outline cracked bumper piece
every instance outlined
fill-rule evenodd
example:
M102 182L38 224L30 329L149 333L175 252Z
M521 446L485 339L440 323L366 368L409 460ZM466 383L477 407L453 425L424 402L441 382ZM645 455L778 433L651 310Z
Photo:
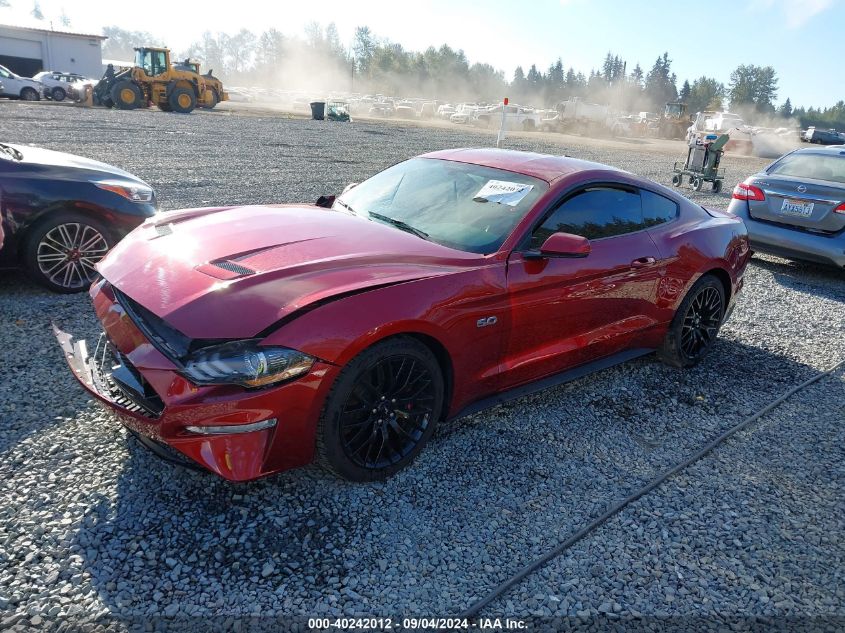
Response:
M188 382L173 364L142 338L133 335L133 345L112 343L104 334L93 348L54 326L54 332L71 370L84 388L115 413L141 443L166 461L193 468L202 467L232 481L244 481L307 464L313 459L316 419L327 380L333 379L333 367L315 364L310 373L295 381L267 389L249 390L233 385L201 387Z

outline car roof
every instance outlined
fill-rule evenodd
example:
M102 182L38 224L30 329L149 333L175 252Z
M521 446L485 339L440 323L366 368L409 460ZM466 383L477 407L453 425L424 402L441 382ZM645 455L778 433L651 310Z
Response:
M800 148L793 153L823 155L838 155L845 156L845 144L840 145L832 145L808 148Z
M459 149L441 150L422 155L422 158L448 160L510 171L537 178L551 183L560 178L581 171L596 170L623 171L608 165L562 156L522 151L491 148L463 148Z

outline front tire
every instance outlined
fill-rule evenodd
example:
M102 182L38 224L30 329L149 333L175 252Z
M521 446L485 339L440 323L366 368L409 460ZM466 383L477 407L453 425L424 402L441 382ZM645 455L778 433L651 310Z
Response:
M196 97L192 91L186 88L180 88L178 87L173 89L168 99L168 103L172 111L186 114L192 112L196 106Z
M425 345L410 337L398 337L381 342L362 352L344 367L331 389L318 423L316 449L318 462L325 468L340 477L351 481L362 482L384 480L410 464L429 440L441 415L444 399L443 376L436 358Z
M681 303L674 317L661 347L658 351L658 357L666 364L681 368L691 367L697 364L707 353L716 339L725 314L726 304L724 286L713 274L706 274L695 283Z
M50 95L52 100L59 102L63 101L67 97L66 93L64 89L60 87L55 87L51 90Z
M55 292L68 294L86 290L97 275L94 267L106 254L115 243L104 226L88 217L77 213L61 212L46 222L35 227L26 242L23 255L26 270L36 282Z
M143 94L139 86L132 82L127 80L123 80L115 84L110 91L110 96L112 101L117 108L124 110L131 110L139 108L143 105Z

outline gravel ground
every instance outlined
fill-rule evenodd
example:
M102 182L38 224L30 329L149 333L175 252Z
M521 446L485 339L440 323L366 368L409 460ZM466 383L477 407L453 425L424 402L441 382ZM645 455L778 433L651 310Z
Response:
M179 628L229 627L223 616L431 616L453 615L597 515L782 392L845 357L845 279L839 271L759 257L751 265L740 302L712 354L694 370L674 371L647 357L442 427L415 465L386 483L352 486L311 467L242 486L163 464L132 440L114 419L86 398L67 370L48 328L51 319L73 332L91 336L98 330L87 297L48 295L15 273L0 277L0 627L71 626L98 616L113 629L129 628L134 617L174 616ZM650 626L708 624L744 616L845 617L843 586L843 432L845 389L841 373L803 392L688 471L641 500L482 613L493 617L567 616L554 625L606 625L610 619L643 616ZM492 138L471 131L364 122L347 125L216 112L187 116L0 102L2 140L35 144L96 158L128 169L156 186L163 207L312 200L406 157L437 148L488 145ZM600 143L581 138L517 135L506 141L509 147L566 154L613 164L666 183L670 165L684 154L682 144ZM724 162L729 186L758 169L765 161L727 157ZM724 207L729 197L699 194L703 203Z

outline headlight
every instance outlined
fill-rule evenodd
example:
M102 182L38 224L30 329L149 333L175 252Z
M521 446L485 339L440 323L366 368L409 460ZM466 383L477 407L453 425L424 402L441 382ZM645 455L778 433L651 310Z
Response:
M221 384L237 384L247 387L259 387L273 384L299 376L309 371L315 361L313 357L298 351L281 347L260 347L257 340L249 340L221 344L200 349L189 357L185 364L185 372L192 381L200 385Z
M153 192L152 188L142 185L132 184L120 181L112 181L108 180L94 183L98 188L118 194L134 202L150 202L153 197Z

